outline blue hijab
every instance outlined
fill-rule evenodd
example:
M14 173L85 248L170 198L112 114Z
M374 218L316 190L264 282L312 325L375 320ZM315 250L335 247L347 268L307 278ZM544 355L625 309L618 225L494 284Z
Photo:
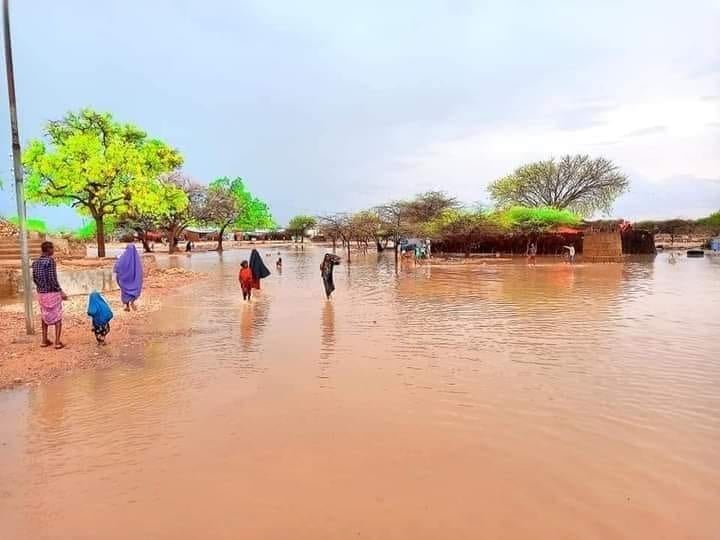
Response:
M89 299L87 313L92 319L93 325L101 326L106 324L114 317L110 307L102 296L96 291L94 291L90 294Z
M140 295L142 289L143 279L143 270L140 256L137 251L134 244L129 244L124 252L118 259L115 265L115 271L117 275L117 282L121 290L121 300L125 304L137 299Z

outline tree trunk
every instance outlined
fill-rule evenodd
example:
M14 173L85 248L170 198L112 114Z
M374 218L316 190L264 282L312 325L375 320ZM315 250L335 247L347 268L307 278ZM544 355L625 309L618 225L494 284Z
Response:
M301 231L300 235L301 237L301 244L304 244L304 241L305 231Z
M219 252L223 252L223 238L226 227L230 224L225 224L227 225L222 226L219 232L218 243L216 250Z
M347 244L347 264L350 264L351 260L351 255L350 257L351 251L351 243L348 239Z
M144 253L151 253L152 251L149 245L147 237L147 231L139 228L135 230L138 234L142 243Z
M332 239L332 244L333 254L336 253L336 249L337 239L338 238L334 237Z
M105 234L103 216L95 217L96 229L96 234L97 246L98 258L103 258L106 256L105 243Z
M168 228L168 237L169 235L168 242L169 242L168 247L169 254L173 254L177 251L177 247L175 244L174 240L177 234L177 226L173 226Z

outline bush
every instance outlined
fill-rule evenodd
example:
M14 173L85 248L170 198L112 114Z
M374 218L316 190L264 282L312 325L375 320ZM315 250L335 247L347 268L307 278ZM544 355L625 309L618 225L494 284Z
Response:
M86 242L95 240L97 232L95 221L91 220L86 223L80 228L73 231L72 236L74 239ZM106 218L104 221L105 227L105 235L106 237L114 232L116 228L116 225L114 220Z
M534 208L517 206L506 210L497 212L494 217L502 226L509 229L530 230L543 230L559 226L577 226L581 224L582 220L580 216L568 210L560 210L555 208L545 207Z
M43 220L34 218L27 218L26 221L28 231L43 234L48 234L48 229L47 225ZM8 218L8 221L17 227L19 226L19 218L16 216Z

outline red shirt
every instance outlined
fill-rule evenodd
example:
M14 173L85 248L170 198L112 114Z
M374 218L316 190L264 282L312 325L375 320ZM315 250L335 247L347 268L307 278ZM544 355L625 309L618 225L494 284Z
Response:
M239 279L242 288L248 289L252 288L253 278L252 270L248 267L249 268L241 268L239 275Z

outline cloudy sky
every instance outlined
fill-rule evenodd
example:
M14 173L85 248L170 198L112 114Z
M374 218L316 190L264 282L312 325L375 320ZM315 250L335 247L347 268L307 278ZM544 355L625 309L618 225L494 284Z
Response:
M43 122L84 106L111 111L120 120L134 122L183 151L186 171L203 182L223 175L244 177L252 190L267 200L281 223L295 213L354 210L431 188L446 190L469 203L487 201L486 184L527 161L578 152L614 159L632 179L632 191L617 202L613 214L631 219L703 215L720 208L720 11L720 1L610 0L603 1L413 0L342 2L335 0L109 0L15 1L11 4L21 135L23 141L40 135ZM30 213L66 225L76 220L72 212L32 208ZM0 212L12 213L12 191L7 184L0 196ZM4 128L0 140L9 153L8 128ZM1 106L0 126L7 126L7 107ZM8 157L1 176L9 178Z

